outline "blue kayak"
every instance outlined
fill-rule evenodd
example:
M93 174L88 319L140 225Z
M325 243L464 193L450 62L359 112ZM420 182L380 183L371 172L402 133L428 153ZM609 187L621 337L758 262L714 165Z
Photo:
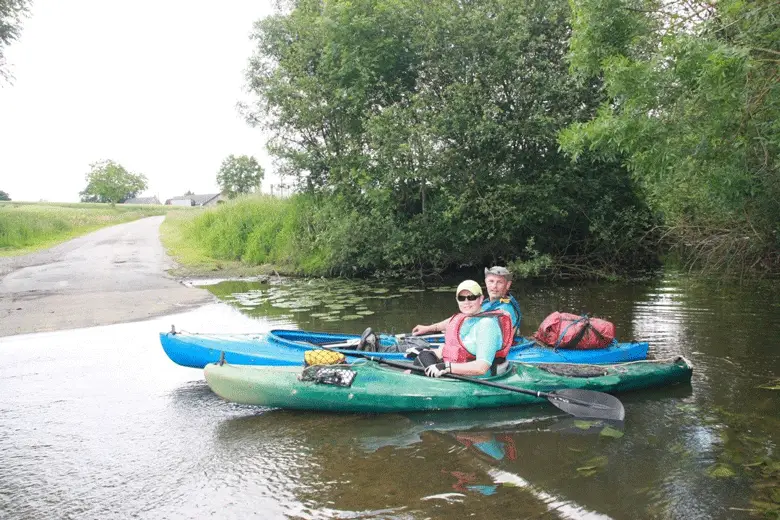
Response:
M226 363L244 365L302 366L305 352L325 346L344 352L349 362L362 358L353 355L360 336L355 334L328 333L278 329L266 333L248 334L216 334L177 332L160 333L160 341L165 352L172 361L185 367L204 368L206 364L218 362L223 354ZM606 348L589 350L573 350L555 349L539 345L534 339L524 339L512 347L508 356L508 360L529 363L568 363L609 364L646 359L649 346L646 342L619 343L615 341ZM392 360L405 360L402 352L360 352L360 354ZM390 335L380 335L380 343L386 347L397 343L398 337ZM441 341L441 337L426 337L429 342Z

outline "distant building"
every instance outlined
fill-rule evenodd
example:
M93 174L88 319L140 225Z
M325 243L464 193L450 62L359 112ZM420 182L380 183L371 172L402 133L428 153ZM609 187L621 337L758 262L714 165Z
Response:
M157 197L153 196L154 197L139 197L127 199L123 204L145 204L149 205L153 204L156 205L160 205L161 203Z
M165 205L185 206L213 206L225 200L225 198L222 194L218 193L217 194L189 195L179 196L166 200Z
M284 198L288 197L292 194L293 190L293 186L288 184L282 183L277 184L270 184L270 195L276 197Z

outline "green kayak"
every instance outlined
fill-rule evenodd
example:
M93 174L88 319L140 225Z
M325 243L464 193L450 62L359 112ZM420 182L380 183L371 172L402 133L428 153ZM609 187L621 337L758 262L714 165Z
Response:
M277 408L346 412L388 413L395 412L468 409L512 406L546 402L544 398L450 378L431 378L368 361L360 361L347 365L332 365L307 367L210 364L205 367L206 382L216 394L231 402ZM538 364L512 363L506 373L481 380L527 390L547 392L564 389L582 389L613 393L690 382L693 366L682 356L664 360L645 360L612 365Z

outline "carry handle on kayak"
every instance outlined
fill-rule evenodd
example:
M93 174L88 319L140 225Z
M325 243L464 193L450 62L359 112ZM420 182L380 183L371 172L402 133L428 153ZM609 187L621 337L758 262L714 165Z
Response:
M624 406L620 400L608 393L582 389L563 389L546 392L530 390L456 374L448 373L443 376L480 385L502 389L507 391L521 393L547 399L552 404L563 411L576 417L622 421L625 416ZM409 363L398 362L377 357L357 351L348 355L350 356L359 357L392 367L423 372L425 368ZM315 347L336 352L339 352L328 347L310 344Z

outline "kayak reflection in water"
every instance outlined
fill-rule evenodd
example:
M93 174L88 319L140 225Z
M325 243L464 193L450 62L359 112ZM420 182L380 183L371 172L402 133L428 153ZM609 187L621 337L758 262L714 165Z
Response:
M511 436L507 434L501 434L497 436L491 433L474 432L470 433L463 432L452 434L459 442L468 448L473 449L497 461L506 460L516 460L517 454L516 446ZM488 496L496 493L498 486L494 484L479 484L476 474L442 470L458 480L451 488L463 493L476 492Z
M505 457L510 460L515 460L517 456L516 446L511 436L507 434L502 434L498 436L491 433L457 433L453 436L465 446L475 449L496 460L503 460Z
M400 343L405 349L405 356L425 368L425 374L430 377L440 377L449 373L467 376L479 376L499 373L507 367L506 357L513 342L513 330L511 316L502 310L483 312L481 308L484 298L480 285L472 280L465 280L456 288L456 300L460 311L448 320L444 345L434 349L425 341L419 338L412 338L412 343ZM365 348L367 340L376 344L376 339L368 329L361 339L360 349Z

